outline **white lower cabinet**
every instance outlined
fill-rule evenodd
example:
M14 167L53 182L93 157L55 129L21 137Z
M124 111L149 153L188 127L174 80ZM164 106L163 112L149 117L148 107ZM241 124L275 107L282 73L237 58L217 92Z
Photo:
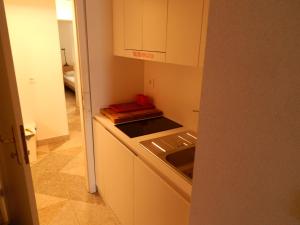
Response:
M134 170L135 174L134 181L134 206L135 210L134 217L134 225L188 225L189 219L189 214L190 204L178 193L171 187L159 176L141 160L136 156L134 163Z
M133 153L107 130L98 122L95 119L93 123L94 133L94 141L96 180L98 190L106 202L112 209L119 219L122 225L188 225L189 213L190 204L178 193L150 168L137 156Z
M134 205L133 198L134 191L133 187L134 181L134 159L135 155L100 124L96 121L94 121L94 142L95 154L96 176L96 181L99 191L107 204L111 207L119 219L122 225L133 225L133 219Z

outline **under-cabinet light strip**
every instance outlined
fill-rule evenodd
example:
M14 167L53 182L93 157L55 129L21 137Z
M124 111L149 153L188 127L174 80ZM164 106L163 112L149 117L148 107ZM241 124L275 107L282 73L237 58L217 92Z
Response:
M162 151L166 153L166 150L164 149L160 146L154 142L152 141L151 143Z
M197 139L198 138L193 135L189 133L185 133L188 135L193 138L197 140Z
M193 143L184 138L179 135L178 136L179 138L191 144Z

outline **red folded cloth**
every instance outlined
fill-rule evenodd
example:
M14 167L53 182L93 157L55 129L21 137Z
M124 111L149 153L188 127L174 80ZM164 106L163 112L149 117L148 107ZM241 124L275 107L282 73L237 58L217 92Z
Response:
M127 103L119 104L110 105L109 108L110 108L115 112L119 113L126 112L136 111L140 110L149 109L155 108L155 106L151 104L147 105L140 105L135 102L131 103Z
M142 110L155 108L150 98L147 96L140 94L136 96L136 101L134 102L118 104L114 104L109 106L114 112L119 113L137 111Z
M138 94L136 97L136 103L140 105L146 106L153 105L152 100L150 99L151 98L142 94Z

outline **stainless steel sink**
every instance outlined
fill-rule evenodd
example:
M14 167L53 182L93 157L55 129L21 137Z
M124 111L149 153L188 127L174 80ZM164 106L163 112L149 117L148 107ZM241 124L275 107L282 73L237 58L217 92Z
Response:
M195 147L194 147L187 149L178 151L167 155L165 159L168 162L179 170L187 176L192 179L193 177L193 167L194 163Z
M175 169L183 175L190 181L193 177L193 170L195 150L195 145L197 140L195 132L189 131L187 132L183 132L149 140L140 142L141 145L170 166Z

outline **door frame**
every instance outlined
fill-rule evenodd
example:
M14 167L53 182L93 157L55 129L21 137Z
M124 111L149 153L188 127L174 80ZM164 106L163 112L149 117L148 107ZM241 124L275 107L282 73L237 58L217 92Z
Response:
M87 33L87 26L86 7L85 0L72 0L73 6L74 20L73 22L76 30L74 43L78 54L78 67L80 79L81 88L79 96L80 96L79 102L80 108L81 120L83 125L84 133L84 144L86 152L87 170L88 189L90 193L94 193L97 191L96 184L95 164L94 155L93 125L91 105L90 79L89 60L88 44Z

